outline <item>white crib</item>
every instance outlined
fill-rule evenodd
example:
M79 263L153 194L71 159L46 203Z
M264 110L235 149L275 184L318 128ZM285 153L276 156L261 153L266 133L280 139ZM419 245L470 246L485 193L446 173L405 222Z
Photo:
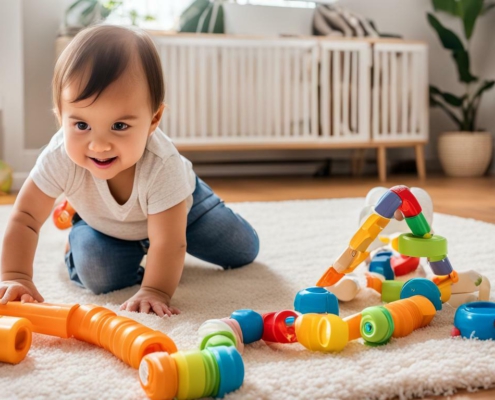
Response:
M423 148L428 139L427 47L424 43L393 40L335 39L319 38L255 38L218 35L163 35L152 33L163 63L167 89L166 98L167 110L162 121L162 128L182 151L241 150L271 149L376 148L378 152L379 173L382 180L386 180L386 148L415 146L419 177L425 176Z

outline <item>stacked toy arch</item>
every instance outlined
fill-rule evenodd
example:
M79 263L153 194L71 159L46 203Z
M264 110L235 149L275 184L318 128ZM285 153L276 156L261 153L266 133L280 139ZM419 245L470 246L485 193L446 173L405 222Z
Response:
M395 211L401 211L411 232L406 234L401 234L398 239L398 250L402 255L412 257L426 257L429 265L435 275L440 277L438 283L445 283L450 285L458 281L458 276L452 267L447 255L447 241L444 237L431 234L431 229L416 198L406 186L400 185L391 188L380 198L373 212L365 221L349 242L349 246L317 282L317 286L328 287L335 285L342 277L351 272L369 257L368 248L394 216Z

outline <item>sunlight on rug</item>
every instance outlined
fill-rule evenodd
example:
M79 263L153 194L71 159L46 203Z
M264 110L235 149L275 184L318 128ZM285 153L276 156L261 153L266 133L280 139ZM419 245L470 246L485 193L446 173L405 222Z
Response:
M227 317L236 309L251 308L261 313L292 308L296 292L314 284L331 263L345 248L358 227L358 216L365 199L326 200L253 203L238 203L231 206L257 228L261 242L261 251L256 262L242 269L226 271L187 257L184 274L173 301L183 314L169 318L118 311L119 305L134 293L138 286L96 297L70 283L63 261L63 253L68 231L58 231L49 220L43 228L35 263L35 282L47 303L99 304L168 334L182 351L198 347L197 329L206 319ZM243 357L245 364L245 381L240 390L226 397L230 399L281 399L292 398L309 399L408 398L430 394L454 393L457 388L492 387L495 383L495 343L488 341L472 341L449 337L455 310L445 304L429 326L401 339L393 339L390 344L375 348L365 346L359 341L350 342L339 354L323 354L310 352L298 344L284 345L259 342L246 346ZM0 365L0 397L11 399L145 399L136 371L102 349L73 339L63 339L34 334L32 347L25 360L17 365ZM495 282L494 225L478 221L435 213L433 225L435 232L449 240L449 257L456 271L475 269ZM345 317L369 306L380 304L379 294L364 288L351 303L341 304L340 315ZM11 206L1 206L0 211L0 227L2 237ZM364 285L364 270L361 266L356 272Z

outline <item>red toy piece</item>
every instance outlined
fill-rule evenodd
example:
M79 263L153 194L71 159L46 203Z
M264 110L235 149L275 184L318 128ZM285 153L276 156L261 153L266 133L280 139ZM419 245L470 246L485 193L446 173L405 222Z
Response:
M263 314L264 329L262 339L267 342L289 343L293 343L297 341L295 330L295 326L293 322L291 323L286 320L293 317L294 321L298 317L297 313L291 310L284 310L277 312L272 312Z
M421 206L414 195L410 191L408 187L403 185L399 185L391 188L390 190L397 194L401 198L402 202L398 209L403 213L405 218L417 216L422 210Z
M390 260L391 266L393 270L396 277L406 275L416 270L419 266L420 258L418 257L412 257L402 255L398 256L393 256Z

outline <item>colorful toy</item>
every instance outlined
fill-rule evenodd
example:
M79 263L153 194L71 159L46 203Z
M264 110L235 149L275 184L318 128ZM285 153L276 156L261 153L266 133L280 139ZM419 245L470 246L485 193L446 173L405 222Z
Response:
M32 332L33 328L31 323L27 319L14 317L0 316L0 362L4 362L14 364L21 362L24 359L30 348L32 340Z
M263 314L263 318L264 326L262 339L266 342L289 343L293 343L297 341L294 324L294 320L298 318L298 314L291 310L282 310L282 311Z
M375 240L368 246L368 251L372 252L377 249L382 247L386 244L392 244L395 238L401 233L406 233L410 231L406 221L401 221L391 218L390 221ZM363 224L368 217L373 213L379 201L389 190L387 187L375 187L369 191L366 197L364 205L360 212L359 221L359 225ZM410 188L411 193L415 196L422 208L422 212L431 227L433 220L433 203L431 198L425 190L415 187Z
M339 315L339 307L337 298L335 295L324 288L318 287L309 287L309 288L299 291L296 296L294 302L294 310L302 314L311 313L327 313Z
M406 223L414 234L400 234L398 242L399 252L405 256L420 257L427 257L433 272L438 275L451 275L451 280L455 283L457 277L447 257L447 243L444 237L432 236L430 232L430 227L417 200L406 186L395 186L385 193L377 203L374 213L370 215L350 241L349 246L317 282L317 286L327 287L335 284L346 274L351 272L369 256L368 247L388 224L396 210L400 210L405 217Z
M231 314L230 318L235 320L239 323L242 333L244 344L249 344L257 341L262 339L263 333L263 327L264 325L262 316L254 311L250 309L242 309L235 311Z
M471 339L476 338L482 340L495 339L495 303L491 302L475 302L462 305L457 309L454 319L454 329L452 335L455 336L461 335L462 337Z
M359 282L356 277L351 274L345 276L334 285L326 288L330 292L334 294L339 301L347 302L353 300L357 295L361 289Z
M223 397L227 393L237 390L242 384L244 379L244 366L241 355L234 347L214 346L206 349L172 353L156 352L147 355L142 359L139 369L139 377L141 385L147 396L153 400L174 399L172 398L189 399L212 397Z
M456 308L463 304L478 301L488 301L490 297L491 284L488 278L473 270L458 273L458 281L451 285L446 285L446 290L450 290L450 297L445 301L454 308ZM440 278L434 278L435 280L440 282Z
M72 225L72 218L76 212L74 208L70 204L66 199L54 209L52 216L55 225L60 229L69 229Z
M8 302L6 305L0 305L0 339L2 343L0 350L0 361L14 363L20 362L25 356L31 344L31 332L67 338L72 337L101 347L109 351L131 367L138 369L141 384L147 395L153 399L171 399L176 397L188 399L213 396L222 398L226 392L238 389L242 384L244 376L244 367L242 359L235 346L228 347L220 346L211 339L212 335L204 343L205 349L191 352L178 352L175 343L165 334L142 325L131 319L119 316L105 308L93 305ZM220 321L223 332L233 333L229 344L242 343L242 333L238 323L234 320L228 323ZM212 329L211 323L203 326L203 334Z
M74 337L79 340L94 344L109 351L127 364L137 369L141 360L145 354L156 351L165 351L172 353L177 351L175 343L164 333L150 329L129 318L118 316L110 310L94 305L64 304L32 303L9 302L5 305L0 305L0 315L24 318L30 321L33 327L33 332L64 338Z
M296 319L295 323L297 340L309 350L326 352L342 350L349 341L362 337L368 345L379 345L387 343L391 337L397 338L407 336L413 331L429 324L437 312L435 307L427 297L418 295L399 300L384 306L369 307L359 313L344 319L332 314L305 314Z

